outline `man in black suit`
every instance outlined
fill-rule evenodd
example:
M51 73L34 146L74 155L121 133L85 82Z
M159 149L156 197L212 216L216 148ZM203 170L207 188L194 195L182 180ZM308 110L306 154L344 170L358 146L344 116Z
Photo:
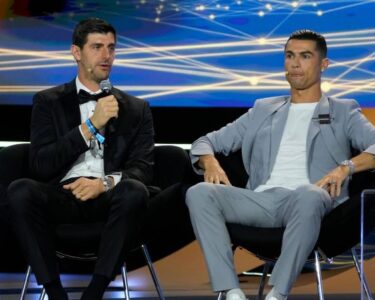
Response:
M78 65L78 75L73 81L38 93L34 96L31 127L30 166L34 179L20 179L9 185L8 194L17 234L27 258L36 276L38 283L43 284L50 300L69 299L61 283L54 250L52 231L55 225L65 223L85 223L104 221L105 225L101 238L97 260L91 282L84 292L81 299L88 300L101 299L106 288L116 274L124 260L124 255L132 248L138 233L140 218L146 206L148 195L146 184L150 182L152 176L154 133L151 113L147 102L128 95L117 89L109 87L110 91L103 94L100 83L108 79L115 56L116 30L104 20L94 18L81 21L74 30L71 52Z

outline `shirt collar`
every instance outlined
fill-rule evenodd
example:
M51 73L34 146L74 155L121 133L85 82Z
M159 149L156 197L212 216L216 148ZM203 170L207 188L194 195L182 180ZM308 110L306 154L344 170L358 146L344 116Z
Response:
M92 91L82 84L79 79L77 75L76 79L75 84L76 82L76 86L77 94L78 94L80 90L83 90L91 94L98 94L102 92L102 90L100 89L95 92Z

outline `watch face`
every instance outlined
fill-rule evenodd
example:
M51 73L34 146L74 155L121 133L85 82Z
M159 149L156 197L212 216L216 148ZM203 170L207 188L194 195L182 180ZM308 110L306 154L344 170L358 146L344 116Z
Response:
M354 171L355 171L355 167L353 162L350 160L345 160L339 164L343 166L348 166L349 168L349 176L353 175Z
M113 182L110 178L106 177L103 180L103 182L105 186L106 191L108 191L108 190L113 188L114 186Z
M112 180L108 179L107 178L108 184L108 188L111 189L112 189L114 185L113 184Z
M339 165L350 166L354 164L349 160L344 160L344 161L340 163L341 164Z

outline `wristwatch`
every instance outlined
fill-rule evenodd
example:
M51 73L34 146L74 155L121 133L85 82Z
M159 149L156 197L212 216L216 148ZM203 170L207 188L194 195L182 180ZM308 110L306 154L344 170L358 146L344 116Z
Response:
M106 192L113 188L114 187L114 183L113 179L109 178L109 176L106 176L102 179L104 187Z
M352 160L345 160L340 163L341 166L348 166L349 170L349 178L351 178L354 173L355 169L355 166Z

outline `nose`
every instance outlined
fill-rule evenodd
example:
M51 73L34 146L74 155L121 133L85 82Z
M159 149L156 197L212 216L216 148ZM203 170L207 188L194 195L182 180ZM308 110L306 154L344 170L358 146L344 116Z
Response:
M109 49L105 47L103 47L102 52L102 57L106 59L110 58L111 53L110 49Z
M300 66L300 61L298 57L294 57L292 60L292 65L291 63L292 68L299 68Z

